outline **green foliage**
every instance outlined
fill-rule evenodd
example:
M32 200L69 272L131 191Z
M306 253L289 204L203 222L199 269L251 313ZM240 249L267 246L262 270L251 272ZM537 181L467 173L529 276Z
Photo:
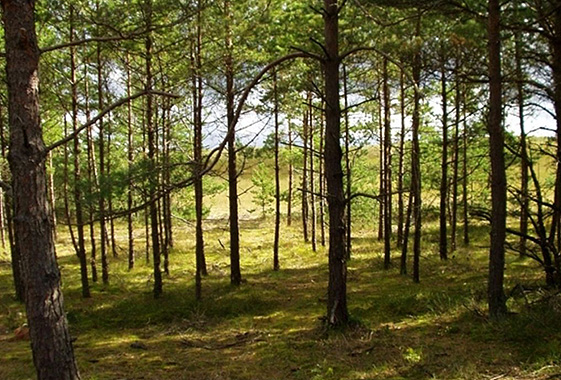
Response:
M267 164L261 161L253 171L251 179L253 186L251 193L253 194L254 202L259 206L263 219L269 213L273 212L272 204L275 198L275 189L274 176L272 172L270 164Z

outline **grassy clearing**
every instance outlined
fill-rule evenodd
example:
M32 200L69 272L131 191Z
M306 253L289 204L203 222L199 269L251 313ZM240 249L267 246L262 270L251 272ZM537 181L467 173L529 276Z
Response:
M514 313L503 323L490 323L485 317L486 229L475 226L473 248L461 248L448 263L438 260L437 235L428 228L424 240L421 284L413 284L410 279L399 275L397 267L385 272L382 266L382 245L373 239L369 228L355 233L353 258L349 265L349 309L356 323L349 331L326 331L319 319L324 313L327 273L325 248L316 253L303 243L297 229L282 227L281 272L272 272L272 225L269 221L247 220L242 222L242 271L246 281L239 289L229 286L228 251L221 246L228 241L225 222L206 223L206 247L209 275L204 281L204 301L194 302L194 233L191 226L177 225L175 247L171 255L170 275L164 277L164 297L153 300L151 267L145 263L141 233L139 229L137 268L130 272L126 269L125 252L111 262L111 285L93 284L91 299L80 299L78 264L64 236L59 239L58 252L63 275L66 305L82 377L89 380L114 379L314 379L552 379L561 377L561 299L544 291L509 300L509 306ZM25 321L22 307L12 300L10 265L5 261L0 266L0 379L21 380L35 378L28 341L11 341L12 331ZM507 288L519 283L534 285L541 283L541 273L532 262L509 256L507 271ZM125 238L125 232L120 225L119 235Z

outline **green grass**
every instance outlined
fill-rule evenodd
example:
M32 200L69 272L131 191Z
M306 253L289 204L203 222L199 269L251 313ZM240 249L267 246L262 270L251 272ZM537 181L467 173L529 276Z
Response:
M513 314L502 322L490 322L485 318L486 228L474 225L473 248L460 248L448 262L439 261L434 231L428 225L421 262L421 284L414 284L409 277L400 276L396 249L393 269L383 271L382 245L374 239L371 227L355 231L353 257L349 264L348 283L349 309L355 323L346 331L327 331L319 318L324 315L327 281L327 250L322 247L315 253L304 243L297 228L283 227L280 255L282 271L272 272L272 222L255 219L242 222L242 271L245 281L239 289L229 286L229 252L220 245L228 243L225 221L206 222L206 248L209 276L203 279L203 301L194 301L194 232L191 225L176 225L175 245L170 258L170 276L164 276L164 293L161 299L153 300L151 268L144 260L142 230L137 231L137 267L128 272L124 250L110 263L111 285L92 284L92 299L81 299L77 258L71 253L66 235L59 236L58 255L62 271L66 308L72 335L76 337L75 350L83 379L237 379L242 380L279 379L325 380L334 379L555 379L561 372L561 298L554 293L542 291L508 301ZM22 380L35 378L28 341L11 341L12 331L25 321L24 309L13 300L9 263L5 259L0 266L0 380ZM511 289L516 283L537 284L542 283L542 273L533 262L508 256L506 286ZM126 247L124 226L118 225L119 247Z

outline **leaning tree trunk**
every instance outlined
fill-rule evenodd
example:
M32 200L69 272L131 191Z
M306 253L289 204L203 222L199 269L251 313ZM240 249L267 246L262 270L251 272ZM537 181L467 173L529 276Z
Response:
M326 55L324 64L325 100L326 127L325 132L325 173L327 181L327 194L329 217L329 274L327 316L328 323L333 326L349 324L349 317L347 308L346 285L347 271L345 237L345 223L344 219L345 205L343 182L343 171L341 166L342 154L340 143L340 119L341 115L339 93L340 88L339 77L339 69L340 63L338 37L338 17L340 10L337 0L324 0L324 26Z
M9 162L13 177L12 181L14 201L14 233L21 256L25 287L27 317L29 325L33 358L39 380L69 380L80 379L74 355L66 317L63 307L63 298L60 286L60 274L55 257L51 211L48 205L45 161L47 153L43 140L39 112L39 85L38 70L40 53L37 44L34 22L35 1L1 0L4 28L10 128L10 145Z
M500 0L489 0L488 5L489 14L488 21L489 84L490 88L488 131L490 142L492 210L490 245L488 294L489 314L492 318L499 318L506 314L506 299L503 288L504 276L505 254L506 220L506 178L504 156L504 132L502 126L502 90L500 46Z

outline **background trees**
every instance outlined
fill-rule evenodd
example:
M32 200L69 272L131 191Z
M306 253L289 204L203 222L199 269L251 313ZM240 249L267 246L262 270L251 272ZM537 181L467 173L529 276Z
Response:
M0 230L11 237L11 257L17 294L32 304L44 294L31 297L30 266L29 226L22 226L22 206L33 197L41 202L34 220L47 220L35 245L46 249L38 262L49 264L53 289L59 288L54 259L53 230L55 220L64 220L80 263L82 297L90 296L90 281L96 284L99 256L103 286L111 285L110 264L125 252L130 270L135 268L141 240L153 271L150 280L155 298L163 296L164 283L174 252L174 222L196 218L196 299L203 299L202 277L208 271L204 253L203 218L211 187L229 186L229 207L222 219L228 223L231 284L242 285L243 253L239 220L249 216L240 205L240 197L250 193L266 218L268 201L275 199L274 269L279 270L281 194L285 190L291 219L296 198L300 201L303 233L315 252L321 249L329 230L327 321L332 325L346 325L349 320L346 297L347 267L353 240L352 229L358 223L368 225L384 239L384 268L391 270L396 247L401 249L401 274L409 273L408 250L412 243L414 282L421 281L422 258L434 249L424 237L426 221L439 214L439 255L444 259L455 251L461 211L464 241L468 245L472 215L492 220L489 283L489 313L496 318L506 313L503 279L505 244L542 264L548 286L561 284L561 184L559 125L561 14L554 2L514 1L499 9L497 3L476 1L459 4L447 1L415 2L326 1L320 2L176 2L149 0L131 3L126 12L120 12L118 3L103 1L39 5L36 13L41 51L29 34L24 39L33 53L29 58L28 85L36 92L36 67L42 67L42 131L37 110L39 99L16 98L18 70L11 55L22 43L9 19L5 26L8 94L0 110L9 109L10 134L1 127L3 153L9 140L12 178L6 180ZM525 122L531 111L557 117L547 136L532 134ZM517 123L520 129L504 138L504 125L512 124L508 114L502 115L503 103L518 110ZM24 14L30 34L34 11L17 2L3 2L6 21L11 3ZM127 245L118 244L119 222L127 217ZM19 153L32 156L33 168L20 167ZM47 186L46 153L52 154L51 186ZM29 181L36 185L36 195L19 192ZM553 167L540 178L538 160ZM269 146L274 147L274 161L265 154L254 158ZM254 182L242 181L243 170L252 171ZM37 322L29 312L34 341ZM36 179L23 179L23 171L39 175ZM516 247L509 241L508 232L520 240ZM6 113L0 114L0 125L5 125ZM263 143L266 134L272 137L272 144ZM23 136L17 134L26 128L34 129ZM284 184L282 171L290 172Z

